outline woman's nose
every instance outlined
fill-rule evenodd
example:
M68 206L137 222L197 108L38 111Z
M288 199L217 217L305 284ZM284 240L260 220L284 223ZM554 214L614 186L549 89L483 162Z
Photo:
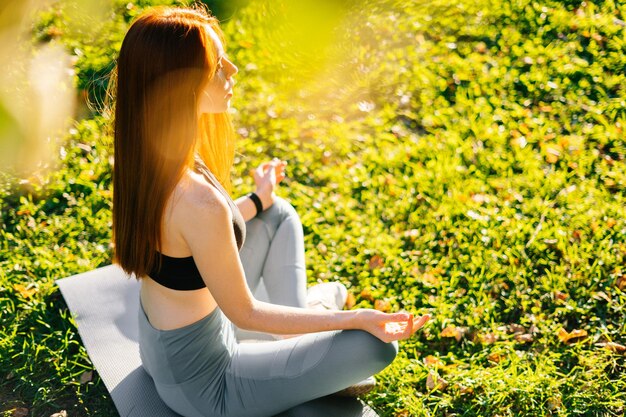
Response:
M238 73L238 69L237 66L232 63L230 63L231 67L231 69L229 77L232 77Z

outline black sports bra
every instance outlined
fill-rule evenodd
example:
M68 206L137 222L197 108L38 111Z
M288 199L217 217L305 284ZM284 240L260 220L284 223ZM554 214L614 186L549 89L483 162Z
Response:
M187 291L200 289L206 286L192 256L180 258L167 256L157 251L157 257L160 258L161 266L159 270L157 261L148 274L150 278L162 285L170 289ZM200 159L196 157L195 169L199 172L222 194L226 197L233 215L233 228L238 248L241 249L245 238L246 232L245 223L238 208L217 179Z

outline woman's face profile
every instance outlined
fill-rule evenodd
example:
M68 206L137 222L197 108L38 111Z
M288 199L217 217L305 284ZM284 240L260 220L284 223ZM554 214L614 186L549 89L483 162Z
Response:
M202 88L198 102L198 114L211 113L222 113L228 110L230 106L230 100L232 96L232 88L236 82L233 77L238 71L237 67L229 60L224 51L223 46L219 38L213 29L207 25L206 29L210 39L214 43L218 56L216 71Z

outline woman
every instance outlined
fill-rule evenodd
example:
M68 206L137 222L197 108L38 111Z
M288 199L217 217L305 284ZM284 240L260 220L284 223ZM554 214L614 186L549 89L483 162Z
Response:
M386 314L369 308L351 311L307 309L303 307L304 264L300 223L292 207L274 196L274 188L284 177L285 162L275 161L262 165L256 173L257 192L233 202L226 191L233 155L233 132L227 114L237 69L224 52L222 33L215 18L202 10L179 8L155 8L138 17L127 32L118 59L115 119L114 220L115 259L124 270L142 279L139 319L140 352L145 370L153 377L158 393L167 405L183 416L270 416L304 402L336 392L385 368L397 354L397 340L408 338L428 320L428 316L416 318L406 313ZM235 326L263 333L298 336L265 343L237 343L234 332ZM261 276L267 281L271 304L255 300L246 281L246 274ZM251 230L244 251L238 253L246 239L246 219ZM249 278L252 287L257 277Z

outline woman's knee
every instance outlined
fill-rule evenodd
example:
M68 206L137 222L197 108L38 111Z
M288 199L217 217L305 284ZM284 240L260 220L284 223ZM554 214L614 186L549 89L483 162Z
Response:
M383 369L392 363L395 359L398 353L398 343L394 341L394 342L387 343L382 341L376 337L370 334L370 336L374 339L375 351L374 355L377 361L381 364Z
M274 204L259 214L258 218L269 224L271 224L277 227L283 222L289 219L296 219L299 223L299 217L294 207L286 200L280 197L275 197Z
M362 360L373 367L373 372L376 373L390 365L396 357L398 352L398 342L387 343L382 341L368 332L361 330L352 330L345 332L350 340L350 348L355 355L355 359Z

